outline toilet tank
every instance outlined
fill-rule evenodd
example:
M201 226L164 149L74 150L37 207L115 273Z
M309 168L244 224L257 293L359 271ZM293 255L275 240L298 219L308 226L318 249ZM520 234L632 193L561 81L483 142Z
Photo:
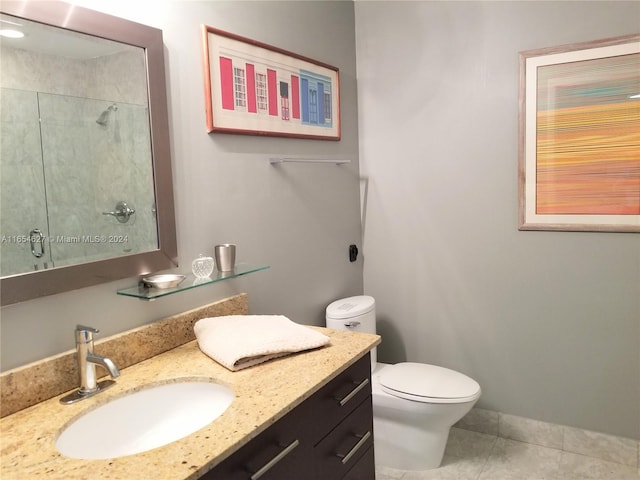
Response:
M348 330L366 333L376 334L376 323L375 300L372 296L361 295L340 299L333 302L326 307L326 327L338 330ZM372 372L375 367L377 360L377 349L375 346L371 351Z

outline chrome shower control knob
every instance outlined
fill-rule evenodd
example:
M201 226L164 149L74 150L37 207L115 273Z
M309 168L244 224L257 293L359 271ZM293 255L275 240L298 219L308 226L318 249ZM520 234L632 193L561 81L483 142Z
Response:
M103 215L110 215L115 217L121 223L127 223L133 214L135 214L135 209L130 206L124 201L119 201L116 205L115 211L103 212Z

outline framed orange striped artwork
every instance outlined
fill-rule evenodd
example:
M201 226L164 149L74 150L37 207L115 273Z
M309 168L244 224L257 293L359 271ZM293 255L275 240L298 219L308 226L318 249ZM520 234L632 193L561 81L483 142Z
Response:
M640 232L640 34L520 52L519 131L519 230L534 230Z

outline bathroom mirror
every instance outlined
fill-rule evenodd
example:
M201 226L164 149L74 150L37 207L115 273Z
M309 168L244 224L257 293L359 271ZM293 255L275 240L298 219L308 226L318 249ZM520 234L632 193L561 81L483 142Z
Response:
M162 32L154 28L62 2L3 0L0 6L0 29L23 31L23 38L0 37L0 144L0 209L0 304L5 305L177 266L177 254Z

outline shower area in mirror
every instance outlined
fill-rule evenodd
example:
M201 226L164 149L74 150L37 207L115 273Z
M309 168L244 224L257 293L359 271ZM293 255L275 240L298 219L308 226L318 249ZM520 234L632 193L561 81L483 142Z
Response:
M145 52L142 48L72 32L61 33L48 25L32 23L31 34L14 42L0 41L0 276L5 277L49 268L62 267L158 249ZM24 20L11 17L7 19L25 24Z
M0 275L5 276L37 270L88 262L158 249L148 108L144 105L0 87L0 116L2 133L0 142Z

